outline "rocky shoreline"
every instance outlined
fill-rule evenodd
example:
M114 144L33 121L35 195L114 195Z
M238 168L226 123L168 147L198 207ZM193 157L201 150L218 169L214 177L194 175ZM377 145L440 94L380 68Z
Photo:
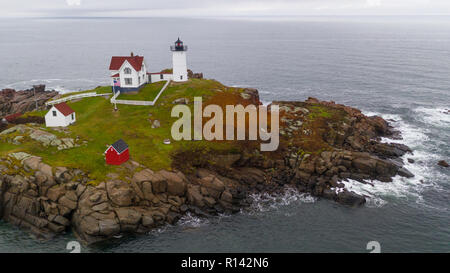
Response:
M6 116L11 114L28 112L36 109L36 103L37 101L39 111L40 110L46 109L45 102L59 95L57 91L45 91L45 85L36 85L35 87L30 89L17 91L13 89L4 89L0 91L0 117Z
M145 233L161 225L174 224L187 212L204 217L224 213L229 214L238 212L244 207L250 205L249 194L257 192L281 192L287 185L300 191L350 206L361 206L366 202L366 198L346 189L343 180L351 179L364 183L389 183L395 175L413 177L411 173L403 167L401 156L412 151L404 145L381 143L381 137L399 138L399 134L380 117L367 117L355 108L310 98L304 102L272 102L280 106L281 143L277 153L262 153L251 145L246 145L238 153L220 154L204 153L198 156L204 160L191 161L182 153L174 155L174 165L171 171L166 170L154 171L132 160L121 166L120 173L110 173L107 180L97 184L91 182L87 173L83 170L48 165L43 158L24 153L13 153L0 160L0 218L24 229L41 238L48 239L57 234L73 231L84 244L91 244L106 240L122 233ZM10 132L2 133L6 139L10 135L16 137L17 132L34 132L38 129L30 125L9 128ZM248 88L241 96L253 104L260 104L258 92ZM190 151L191 156L195 156L197 151ZM53 145L54 138L46 145Z

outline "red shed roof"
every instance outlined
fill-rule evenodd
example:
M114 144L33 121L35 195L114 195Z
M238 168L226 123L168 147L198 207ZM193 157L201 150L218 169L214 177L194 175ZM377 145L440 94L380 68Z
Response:
M125 60L129 62L136 71L140 71L143 63L144 57L142 56L113 56L111 59L109 70L116 70L120 69L120 68L125 61Z
M120 76L119 73L117 73L111 76L112 77L119 77Z
M53 105L59 110L57 111L59 111L65 116L67 116L75 112L72 108L71 108L64 102L61 103Z
M9 122L13 121L14 120L22 115L21 113L14 113L16 114L12 114L4 117L5 120Z

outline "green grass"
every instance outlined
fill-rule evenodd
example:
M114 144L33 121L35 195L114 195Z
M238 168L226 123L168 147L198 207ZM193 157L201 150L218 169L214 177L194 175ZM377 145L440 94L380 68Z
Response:
M167 81L162 81L164 82L158 82L145 85L143 88L138 91L134 92L125 93L121 93L117 99L120 100L136 100L149 101L153 101L162 88L166 82Z
M333 113L331 113L329 108L319 105L309 106L310 113L309 116L310 119L314 119L319 117L328 118L332 117Z
M11 152L23 151L35 155L43 157L44 161L53 166L63 166L82 169L88 171L92 179L98 181L104 180L107 173L120 171L119 167L106 165L103 154L108 145L121 138L127 142L130 148L130 155L132 159L154 170L170 169L172 165L172 159L171 155L174 151L188 149L192 147L199 148L203 147L218 150L229 150L233 148L230 143L223 142L195 141L174 141L169 145L162 144L164 139L171 139L171 127L176 118L171 118L172 101L180 97L188 98L190 102L189 107L193 108L193 96L202 96L204 101L216 92L233 92L241 89L226 87L214 80L192 79L185 83L171 83L161 96L155 106L116 105L119 110L115 113L114 108L107 97L92 97L73 102L66 102L75 110L77 117L76 123L70 126L70 135L65 137L74 137L79 136L81 140L89 141L87 145L67 150L58 150L54 147L44 147L30 140L18 146L1 142L0 154L4 155ZM162 127L152 129L150 120L158 119ZM152 89L159 90L163 83L149 85ZM35 115L45 115L45 111L28 113ZM47 130L58 135L62 134L48 128Z

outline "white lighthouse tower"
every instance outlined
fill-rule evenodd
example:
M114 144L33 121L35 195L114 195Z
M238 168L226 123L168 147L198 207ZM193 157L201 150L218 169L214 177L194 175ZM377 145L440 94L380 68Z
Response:
M183 43L178 37L178 39L175 43L175 45L170 47L170 48L173 53L173 81L178 82L183 82L188 80L187 69L187 65L186 56L187 46L183 45Z

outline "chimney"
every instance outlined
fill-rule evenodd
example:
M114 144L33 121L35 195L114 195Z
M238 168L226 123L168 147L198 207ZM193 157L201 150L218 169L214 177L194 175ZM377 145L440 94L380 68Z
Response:
M134 57L134 53L132 51L130 55L132 56L130 57Z

